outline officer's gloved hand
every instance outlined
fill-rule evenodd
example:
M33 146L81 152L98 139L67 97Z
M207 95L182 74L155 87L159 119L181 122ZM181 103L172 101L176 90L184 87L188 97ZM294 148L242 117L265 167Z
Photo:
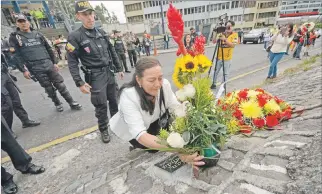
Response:
M27 79L31 79L31 75L29 71L24 71L26 72L23 72L24 77Z

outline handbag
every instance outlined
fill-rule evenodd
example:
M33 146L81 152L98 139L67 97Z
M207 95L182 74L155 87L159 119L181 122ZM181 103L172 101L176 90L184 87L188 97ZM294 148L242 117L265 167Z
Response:
M159 105L160 111L158 123L161 128L164 129L169 129L169 127L172 122L171 116L168 109L166 108L165 104L165 100L163 90L163 89L161 86L160 92L160 96ZM162 103L165 109L165 113L162 115L161 111L162 109Z

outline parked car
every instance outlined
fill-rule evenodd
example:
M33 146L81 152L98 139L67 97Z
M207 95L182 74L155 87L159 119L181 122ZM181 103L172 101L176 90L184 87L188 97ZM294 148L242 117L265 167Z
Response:
M267 30L267 28L262 28L260 29L254 29L245 34L244 33L243 40L243 44L246 44L248 42L252 42L258 44L263 42L263 36L264 34Z

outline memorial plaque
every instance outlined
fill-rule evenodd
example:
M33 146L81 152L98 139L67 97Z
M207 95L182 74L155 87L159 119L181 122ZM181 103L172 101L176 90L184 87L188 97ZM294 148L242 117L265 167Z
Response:
M171 173L172 173L181 167L185 165L185 163L181 161L178 155L173 154L173 155L170 156L160 162L154 165L162 169Z

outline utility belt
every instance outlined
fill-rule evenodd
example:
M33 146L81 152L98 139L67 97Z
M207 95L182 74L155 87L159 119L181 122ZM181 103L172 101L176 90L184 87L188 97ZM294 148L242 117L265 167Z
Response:
M85 75L85 82L89 84L90 85L91 85L93 74L100 72L106 72L104 71L108 70L112 73L116 73L115 72L114 66L110 66L112 65L108 66L97 66L91 67L81 66L81 69Z

